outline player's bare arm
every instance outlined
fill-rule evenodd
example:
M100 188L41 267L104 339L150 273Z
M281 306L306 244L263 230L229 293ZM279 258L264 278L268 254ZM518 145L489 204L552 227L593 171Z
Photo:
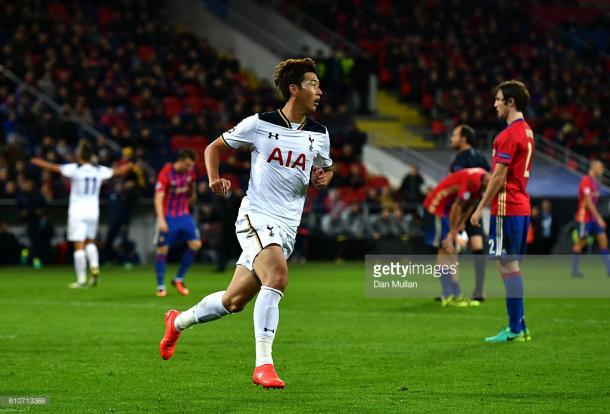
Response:
M168 232L168 226L165 218L164 211L164 205L163 207L164 202L165 192L161 191L156 191L154 197L154 205L159 231L164 232Z
M221 136L206 147L204 155L205 164L209 179L209 187L215 194L222 195L226 195L230 189L231 185L230 181L226 179L220 178L219 169L221 154L224 152L232 149Z
M491 177L490 181L482 198L471 217L471 224L479 226L483 210L495 196L505 182L509 166L505 164L498 163Z
M599 212L597 208L590 195L586 194L584 197L584 201L585 207L596 220L597 222L600 226L601 227L605 229L607 226L605 221Z
M314 167L312 172L311 183L317 190L321 190L326 188L330 183L334 175L334 172L328 168Z
M60 167L60 165L49 162L37 157L33 158L32 158L30 162L40 168L46 170L51 171L49 172L59 173L61 172Z
M450 229L445 240L442 241L443 248L449 253L455 253L456 242L458 233L463 230L466 221L476 206L475 202L465 202L459 198L452 205L449 215L449 221Z
M118 177L123 176L127 174L131 171L134 164L130 162L127 163L122 165L118 167L113 168L113 177Z

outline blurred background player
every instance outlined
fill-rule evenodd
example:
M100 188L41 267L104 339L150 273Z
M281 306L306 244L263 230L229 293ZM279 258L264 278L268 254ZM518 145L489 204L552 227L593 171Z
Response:
M449 175L436 186L428 195L424 201L424 235L425 243L436 250L439 264L444 265L455 264L457 260L457 251L456 246L458 233L464 228L465 222L474 208L476 200L480 198L489 180L489 175L483 168L467 168ZM453 306L457 307L478 306L479 302L475 300L466 299L462 295L458 274L443 273L440 277L442 292L441 301L443 306Z
M581 254L583 247L587 245L587 239L591 236L595 236L597 240L599 251L604 260L608 276L610 276L610 257L608 247L608 242L606 231L607 224L599 212L598 207L600 193L598 179L604 174L604 166L602 162L598 160L593 160L590 164L590 168L588 174L583 177L579 185L578 198L578 209L575 217L577 225L578 238L573 245L572 277L579 277L583 276L579 269L579 255Z
M457 151L453 158L449 168L452 173L465 168L482 168L489 173L491 169L486 158L478 151L474 147L476 144L476 134L473 128L466 124L462 124L454 128L450 139L451 147ZM484 243L483 231L481 226L473 226L468 218L465 225L465 230L468 237L469 246L474 257L475 277L475 286L472 294L472 298L479 301L485 300L484 288L485 266L485 257L483 249Z
M506 289L506 303L509 319L509 326L494 336L485 338L486 342L528 341L531 337L525 323L523 297L523 280L519 263L525 253L531 212L529 195L526 190L529 178L534 147L534 134L524 118L523 113L528 104L530 95L526 87L522 82L511 80L500 83L495 90L495 108L499 118L505 120L508 126L498 134L493 143L492 177L483 197L470 219L473 225L479 225L483 210L487 204L491 203L490 231L489 238L489 254L497 258L498 266Z
M84 288L87 284L87 261L92 275L91 285L96 287L99 275L99 253L95 242L99 218L99 195L101 186L104 180L108 180L114 176L127 174L131 167L131 163L115 169L93 164L93 150L90 143L82 140L77 149L78 163L71 163L62 165L54 164L36 157L31 160L32 164L49 171L59 173L70 180L71 184L69 203L67 231L68 241L74 242L74 264L77 280L68 286L72 288Z
M288 282L287 259L292 253L309 183L319 190L327 187L333 176L332 171L323 171L331 167L329 134L327 128L306 116L316 111L322 94L314 60L307 58L286 60L277 65L274 77L275 83L287 102L282 109L250 116L210 144L205 151L206 168L209 175L210 188L217 194L227 195L231 182L220 177L218 170L222 151L244 147L251 149L251 173L247 193L242 202L235 226L238 239L243 251L237 262L233 277L226 291L215 292L203 298L201 302L181 313L172 309L166 313L166 332L159 346L162 359L171 359L181 332L192 325L216 320L228 314L241 311L250 300L258 294L254 307L254 325L256 358L253 382L266 388L284 388L284 384L275 370L272 357L272 347L279 321L279 304Z
M53 233L50 223L45 219L44 212L47 204L39 189L35 186L34 182L30 177L22 181L22 188L16 199L17 208L21 219L26 228L26 232L29 244L29 249L26 248L22 249L21 256L22 264L27 264L30 258L33 269L41 269L43 261L49 260L50 244Z
M196 201L196 177L193 170L197 159L196 153L190 149L182 149L178 151L176 162L165 165L158 175L155 191L154 206L157 219L158 234L156 238L157 247L155 264L157 283L157 296L162 297L167 295L165 283L166 262L169 248L172 244L186 240L188 246L182 256L177 274L172 282L178 293L185 296L189 294L189 290L184 286L184 278L196 255L201 246L200 235L197 226L190 213L189 206Z

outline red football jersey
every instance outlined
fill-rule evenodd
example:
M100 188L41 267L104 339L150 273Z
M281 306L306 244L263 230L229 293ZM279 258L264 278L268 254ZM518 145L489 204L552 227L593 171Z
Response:
M429 193L424 202L424 208L431 214L444 217L448 216L453 203L458 197L465 202L474 199L480 198L482 194L482 185L483 177L487 172L482 168L466 168L450 174L444 179Z
M590 196L594 205L597 206L598 204L600 192L599 191L599 185L596 179L589 175L585 175L582 179L579 186L579 192L578 209L575 218L577 222L588 222L595 221L594 218L585 205L585 196Z
M189 207L189 201L191 186L195 182L196 177L193 171L184 172L180 173L174 170L173 164L169 163L163 167L158 176L155 191L161 192L165 192L164 201L164 212L166 217L176 217L190 214Z
M526 190L531 168L532 157L534 152L534 133L524 119L517 119L507 126L494 140L493 148L492 171L494 171L497 164L501 163L508 166L507 176L503 185L497 193L491 203L491 214L498 216L529 216L531 213L529 196Z

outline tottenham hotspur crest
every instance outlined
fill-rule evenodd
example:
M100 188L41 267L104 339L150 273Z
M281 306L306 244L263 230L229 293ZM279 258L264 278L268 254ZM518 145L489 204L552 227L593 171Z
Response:
M310 136L312 135L309 135L310 146L309 147L309 151L313 151L314 150L313 148L313 144L315 140Z
M273 229L275 227L267 225L267 229L269 230L269 236L272 237L274 236Z

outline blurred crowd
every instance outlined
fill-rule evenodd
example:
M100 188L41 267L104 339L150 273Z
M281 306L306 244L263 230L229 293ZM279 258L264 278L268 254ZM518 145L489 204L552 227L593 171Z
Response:
M130 161L136 166L125 179L114 180L103 188L101 196L108 209L108 233L102 238L109 247L118 239L123 247L107 254L134 250L127 234L133 208L139 198L148 199L152 194L157 171L167 162L173 161L174 150L183 147L194 148L201 157L206 144L252 113L273 110L281 105L274 87L245 73L233 52L220 53L212 49L205 40L169 25L158 15L163 1L134 1L50 2L32 0L20 2L0 0L0 63L26 82L22 85L0 75L0 199L16 199L32 192L39 194L43 203L66 198L70 189L61 177L32 168L27 161L34 155L56 163L75 162L74 148L82 137L93 140L98 163L117 166ZM332 137L331 155L334 160L335 178L329 190L311 193L306 210L307 231L316 236L327 229L329 234L369 234L381 237L391 234L402 236L413 218L412 211L406 211L399 193L391 190L385 177L368 174L360 159L367 135L358 130L351 116L354 101L338 98L363 75L351 57L337 54L319 60L320 76L328 87L317 120L328 127ZM198 209L203 234L211 235L208 245L230 245L234 241L212 236L227 226L226 213L243 196L249 178L250 154L246 150L227 154L221 165L221 174L231 180L234 191L231 201L220 200L209 193L203 162L197 164L200 203ZM28 92L29 87L38 89L59 104L60 110L56 111ZM91 139L82 125L73 121L76 116L102 133ZM47 222L45 209L34 207L37 225ZM356 212L365 214L360 226L347 225ZM340 216L343 224L335 223Z
M596 7L595 2L532 0L515 2L478 0L466 2L455 0L430 0L411 2L392 0L298 0L290 3L307 12L311 10L325 11L315 15L318 21L355 43L373 59L381 87L393 90L404 100L419 105L429 117L432 135L444 138L455 124L466 122L479 131L493 129L497 121L493 109L492 88L502 80L517 78L528 84L532 97L532 104L527 116L535 131L586 156L594 155L610 161L610 90L599 86L610 84L610 15L604 6Z

